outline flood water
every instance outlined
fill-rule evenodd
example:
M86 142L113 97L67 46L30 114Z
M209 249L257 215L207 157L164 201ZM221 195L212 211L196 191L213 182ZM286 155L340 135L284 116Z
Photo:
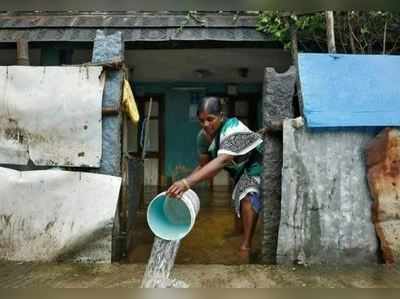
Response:
M230 205L230 190L218 190L209 195L198 192L201 202L201 209L193 229L184 240L172 242L156 239L148 228L144 216L144 208L137 228L137 244L129 253L130 263L117 264L39 263L0 262L0 288L48 287L55 288L115 288L166 287L215 288L310 288L398 288L400 284L400 266L371 265L355 266L318 265L308 266L280 265L258 265L256 255L251 265L237 265L237 250L241 236L236 232L233 211ZM261 231L259 224L254 247L255 252L259 251Z
M200 199L200 209L194 226L192 230L181 242L179 250L176 257L175 264L215 264L236 265L240 263L238 256L238 250L240 243L240 233L236 227L235 220L235 215L232 206L230 190L226 187L216 187L212 192L202 189L196 191ZM145 206L139 211L133 238L134 238L134 245L128 250L128 263L147 263L153 246L154 236L148 226L146 220L146 207L150 200L157 194L157 190L147 189L145 196ZM261 226L259 222L254 239L252 261L254 263L258 263L261 249Z
M188 243L197 248L193 248L193 251L187 251L180 255L183 261L194 260L198 263L232 263L237 262L234 257L232 261L226 260L226 252L232 253L232 248L225 244L223 250L219 250L217 254L197 256L197 252L207 251L212 252L215 250L208 240L219 237L223 242L230 233L232 238L234 233L234 227L231 222L232 213L229 203L230 202L229 189L224 189L217 192L199 192L200 199L203 212L199 216L195 224L198 230L194 230L188 235L192 235ZM181 242L181 240L173 241L164 240L155 236L150 255L141 285L142 288L165 288L169 287L180 288L185 288L189 287L185 282L174 279L170 277ZM145 242L141 242L138 235L138 246L131 249L129 255L131 260L143 258L145 255L134 257L135 252L141 244L144 249L148 246ZM143 211L145 211L149 203L155 194L154 190L148 189L145 197ZM149 234L149 228L145 221L141 220L140 224L136 227L144 234ZM214 223L213 218L222 219L227 215L229 219L219 224ZM204 258L204 256L208 258L207 262ZM240 237L236 235L236 240ZM221 235L221 231L225 233Z
M359 266L312 266L307 267L289 266L241 265L232 266L222 265L201 265L179 264L174 266L169 278L173 278L172 283L182 281L191 288L293 288L398 288L400 284L400 268L381 265ZM57 288L140 288L147 264L53 264L0 262L0 288L30 288L34 287Z

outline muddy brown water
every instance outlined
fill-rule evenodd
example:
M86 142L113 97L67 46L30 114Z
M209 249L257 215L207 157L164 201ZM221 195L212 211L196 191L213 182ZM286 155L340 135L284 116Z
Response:
M183 281L192 288L273 288L290 287L332 288L398 288L400 284L400 267L387 267L382 265L338 267L330 266L295 267L291 266L239 265L197 265L183 264L174 266L171 275L174 279ZM146 264L54 264L22 263L0 262L0 288L29 288L33 287L68 288L139 288L146 268Z
M176 257L175 264L213 264L236 265L240 263L238 256L238 250L240 243L240 233L236 227L234 211L232 207L231 194L230 190L225 187L216 187L213 192L206 190L195 190L200 199L200 209L194 226L192 230L181 242L179 250ZM133 236L134 244L128 251L128 263L147 263L153 246L154 236L148 226L146 219L146 208L150 200L157 194L157 190L148 189L148 191L145 195L145 206L138 212L138 216ZM261 223L258 223L253 245L252 263L258 263L261 250Z
M189 287L185 282L174 279L170 277L180 245L181 240L171 241L164 240L155 236L150 255L141 285L142 288L155 288L178 287L183 288ZM214 235L222 240L226 239L227 232L221 235L216 228L220 228L227 225L232 229L233 227L230 221L225 221L224 225L218 225L212 222L212 218L220 218L225 214L218 215L215 210L209 208L216 205L216 201L218 193L203 192L200 198L203 198L201 205L206 209L206 213L202 213L209 217L204 217L203 221L197 221L196 225L198 229L192 232L191 242L194 250L187 252L193 257L204 263L204 258L199 259L194 253L200 248L207 249L212 252L214 248L210 247L208 234ZM229 215L232 214L226 208L229 210L229 196L227 192L222 192L222 211ZM148 227L143 221L139 227L146 234L151 234ZM209 261L215 262L215 257L208 255ZM149 193L147 203L155 196ZM232 251L230 247L224 246L228 251ZM224 254L224 250L220 250L219 255ZM138 237L138 243L144 245ZM208 227L208 222L210 222L212 227ZM133 247L131 252L135 251L136 247ZM184 261L190 259L190 257L183 259ZM129 257L132 259L132 252ZM224 260L225 263L230 261ZM231 231L231 236L234 231ZM202 257L206 256L203 253ZM141 258L145 257L142 254ZM202 237L202 231L204 232ZM224 191L229 191L225 189ZM145 245L145 250L147 249Z
M169 264L166 268L169 278L176 282L183 282L192 288L243 288L310 287L315 288L325 287L346 288L350 287L373 288L396 288L400 286L400 266L371 265L365 266L347 266L337 267L333 265L327 266L269 266L257 264L257 255L251 265L237 265L237 249L241 238L236 232L233 212L230 206L230 194L224 190L207 196L199 194L203 201L195 226L190 234L181 241L173 267ZM24 263L0 261L0 287L7 288L49 287L54 288L139 288L143 282L154 239L142 214L141 227L138 226L136 237L139 242L129 253L130 264L104 264ZM259 250L261 233L259 225L254 246L255 251Z

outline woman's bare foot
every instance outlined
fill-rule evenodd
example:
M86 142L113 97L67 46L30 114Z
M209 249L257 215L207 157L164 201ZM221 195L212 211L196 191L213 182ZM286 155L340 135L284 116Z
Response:
M245 247L241 246L239 249L239 263L242 264L248 264L250 263L250 259L251 249L250 247Z

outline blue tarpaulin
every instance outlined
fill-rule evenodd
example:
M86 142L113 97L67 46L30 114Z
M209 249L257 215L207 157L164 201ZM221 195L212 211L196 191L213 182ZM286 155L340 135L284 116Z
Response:
M400 56L375 55L328 54L300 53L299 58L299 72L303 102L303 110L306 121L308 127L327 127L400 126L400 84L399 80L400 64Z

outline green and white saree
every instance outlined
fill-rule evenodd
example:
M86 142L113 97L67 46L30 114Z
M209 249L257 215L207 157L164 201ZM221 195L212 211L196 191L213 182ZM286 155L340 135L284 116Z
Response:
M254 211L259 212L262 206L260 198L260 187L262 168L262 139L260 135L250 130L235 117L225 120L217 134L210 144L206 141L205 133L201 131L198 137L198 145L199 153L205 154L205 148L212 159L221 154L226 154L234 156L232 162L224 168L229 172L230 176L233 180L235 185L232 196L234 203L236 213L240 218L240 201L248 195L249 195ZM209 144L208 149L205 145Z

